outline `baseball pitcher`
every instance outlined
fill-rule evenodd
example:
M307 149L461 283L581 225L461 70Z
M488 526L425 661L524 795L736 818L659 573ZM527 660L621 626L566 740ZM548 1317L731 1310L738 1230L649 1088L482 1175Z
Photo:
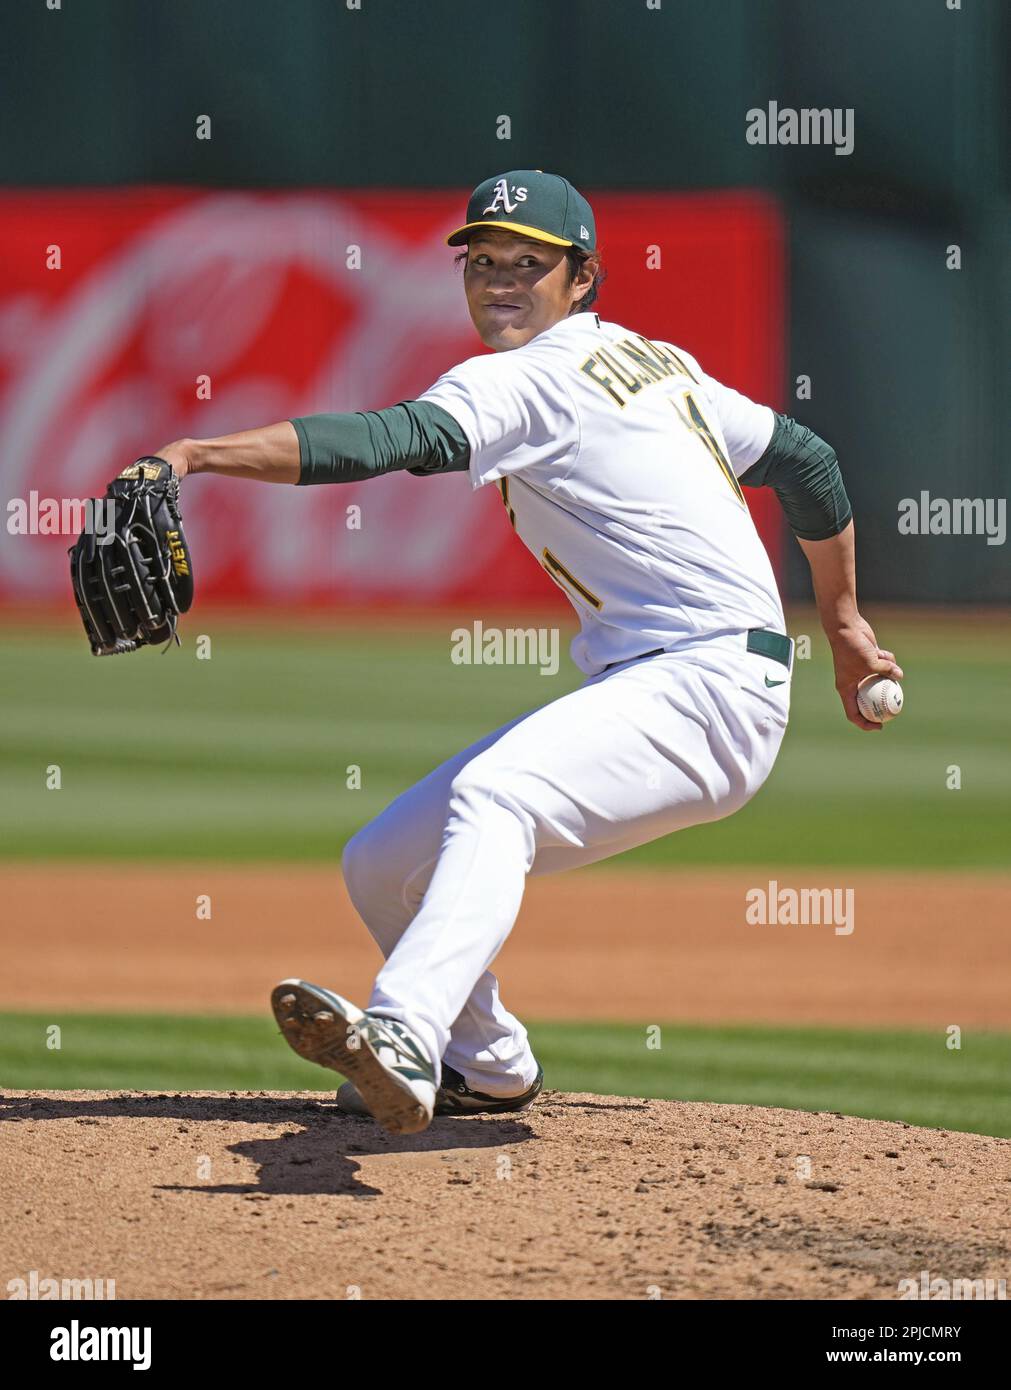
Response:
M713 379L685 348L604 319L594 308L602 276L592 208L567 179L538 170L516 170L487 179L472 193L465 222L446 239L462 253L467 306L486 353L445 372L421 397L372 412L314 415L220 438L172 442L146 463L167 462L177 479L204 473L309 487L366 479L398 469L425 476L467 470L473 487L496 486L510 526L572 603L581 623L570 654L587 679L579 689L488 734L433 771L350 839L342 859L348 892L386 959L364 1011L331 990L291 978L273 991L273 1008L284 1037L299 1055L348 1077L337 1096L344 1111L371 1115L391 1133L421 1131L434 1115L525 1110L541 1088L542 1074L522 1023L505 1008L490 967L517 918L526 877L592 863L682 828L728 816L746 803L768 778L787 727L793 651L770 563L747 509L742 487L772 487L809 561L820 617L833 652L837 688L848 718L867 732L878 728L857 709L857 685L875 672L901 679L902 672L857 611L852 513L833 450L809 430Z

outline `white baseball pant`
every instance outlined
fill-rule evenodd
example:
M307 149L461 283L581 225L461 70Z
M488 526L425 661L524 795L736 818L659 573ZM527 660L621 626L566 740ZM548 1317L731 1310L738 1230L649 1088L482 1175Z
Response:
M790 676L785 666L746 650L744 633L705 640L676 652L627 662L591 678L578 690L503 726L451 758L401 796L348 842L342 861L350 897L386 958L367 1006L411 1027L437 1063L443 1057L475 1089L498 1097L520 1093L532 1083L537 1068L524 1025L502 1006L491 964L517 919L527 874L551 873L595 862L682 828L722 818L742 807L766 780L781 744L788 718Z

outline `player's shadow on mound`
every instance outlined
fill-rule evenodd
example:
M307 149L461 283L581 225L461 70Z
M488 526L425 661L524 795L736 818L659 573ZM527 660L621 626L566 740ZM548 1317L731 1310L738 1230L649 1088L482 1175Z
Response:
M519 1144L531 1137L530 1127L516 1120L439 1119L421 1134L400 1137L385 1134L373 1121L335 1116L331 1122L276 1137L252 1139L228 1145L228 1151L257 1165L258 1179L247 1183L163 1185L162 1190L241 1195L343 1195L354 1199L382 1195L382 1190L361 1180L359 1155L473 1150Z
M56 1092L26 1096L0 1095L0 1122L60 1120L73 1119L85 1124L96 1123L107 1118L143 1119L176 1119L186 1121L222 1121L253 1124L291 1121L310 1122L334 1113L335 1108L329 1092L317 1096L293 1095L273 1096L260 1092L231 1092L226 1094L158 1093L119 1092L114 1094L63 1095Z
M533 1136L529 1125L513 1117L439 1118L420 1134L400 1137L389 1135L371 1120L341 1115L331 1099L236 1094L227 1096L173 1094L76 1097L61 1098L57 1095L0 1098L0 1122L62 1120L93 1126L118 1119L181 1120L198 1126L201 1122L298 1125L297 1131L227 1144L228 1152L253 1161L259 1169L257 1179L247 1183L161 1184L161 1190L240 1195L301 1194L342 1194L353 1198L381 1195L381 1190L360 1182L358 1156L382 1153L455 1151L500 1147L524 1142Z

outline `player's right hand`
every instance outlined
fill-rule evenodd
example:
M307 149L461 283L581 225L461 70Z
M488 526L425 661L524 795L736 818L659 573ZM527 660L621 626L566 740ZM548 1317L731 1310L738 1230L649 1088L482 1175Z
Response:
M857 687L868 675L881 674L900 681L904 673L897 663L894 653L880 647L869 624L858 615L852 622L830 635L835 671L835 684L848 719L864 731L879 731L883 725L867 720L860 711L857 702Z

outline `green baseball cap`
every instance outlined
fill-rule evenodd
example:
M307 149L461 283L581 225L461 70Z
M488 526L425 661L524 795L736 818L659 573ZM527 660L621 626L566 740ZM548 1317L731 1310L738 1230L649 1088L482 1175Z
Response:
M564 177L539 170L516 170L486 179L473 192L468 202L466 223L446 237L447 244L453 246L465 244L474 230L483 227L495 227L554 245L571 246L586 252L594 252L596 248L595 222L590 204Z

